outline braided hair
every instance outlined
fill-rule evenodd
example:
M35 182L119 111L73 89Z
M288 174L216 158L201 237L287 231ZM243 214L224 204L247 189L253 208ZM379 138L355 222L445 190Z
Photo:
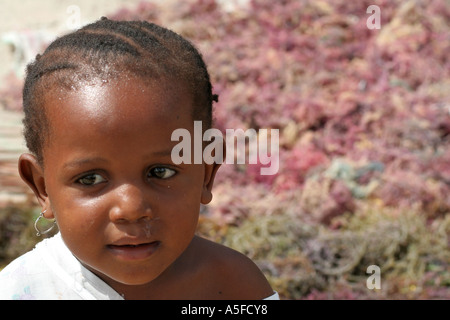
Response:
M24 125L24 136L28 149L35 154L39 162L43 164L42 149L48 139L50 130L45 108L45 92L57 89L73 90L82 82L98 80L117 79L125 74L130 74L145 79L171 79L180 81L189 88L193 101L192 115L194 120L202 120L204 129L212 126L212 103L219 100L217 95L212 94L212 87L207 68L199 51L187 40L173 31L145 21L116 21L103 18L78 30L58 38L48 46L42 55L38 54L35 60L27 66L26 75L23 91Z

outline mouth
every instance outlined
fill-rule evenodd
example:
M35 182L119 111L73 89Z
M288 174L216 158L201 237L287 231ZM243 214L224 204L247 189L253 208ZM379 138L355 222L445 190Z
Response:
M141 260L149 258L160 247L161 243L160 241L151 241L153 242L141 243L133 243L113 244L107 245L107 249L115 256L120 259L129 261L132 260Z

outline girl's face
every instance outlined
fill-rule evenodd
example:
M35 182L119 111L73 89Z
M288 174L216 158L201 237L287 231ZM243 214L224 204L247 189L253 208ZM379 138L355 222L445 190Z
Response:
M44 168L25 169L36 165L25 156L20 161L21 173L35 191L46 213L46 218L56 218L64 242L81 263L108 282L118 282L129 285L140 285L152 281L177 260L193 239L198 219L200 203L208 203L211 199L211 188L217 166L188 164L174 165L171 159L171 150L179 141L171 141L171 133L178 128L188 128L193 138L192 99L182 85L173 85L169 91L162 83L147 84L137 78L123 82L118 80L94 85L85 85L74 91L54 91L46 94L45 105L50 128L49 142L44 148Z

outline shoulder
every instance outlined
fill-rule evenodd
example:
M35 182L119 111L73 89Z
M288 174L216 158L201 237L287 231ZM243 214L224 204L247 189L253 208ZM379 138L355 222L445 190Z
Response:
M239 252L223 245L210 241L200 237L196 237L196 246L202 254L204 263L202 264L205 272L211 275L210 287L212 292L218 294L217 298L224 299L228 299L243 300L247 299L258 300L263 299L272 295L273 291L265 276L254 262L246 256Z

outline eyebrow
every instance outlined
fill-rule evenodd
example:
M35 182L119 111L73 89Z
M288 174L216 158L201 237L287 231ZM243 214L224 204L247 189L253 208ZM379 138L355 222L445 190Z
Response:
M164 150L163 150L150 153L148 155L147 154L145 158L157 156L170 156L172 152L172 148Z
M76 168L95 163L108 163L109 161L103 158L99 157L95 157L91 158L84 158L76 159L65 164L64 163L64 168ZM171 156L172 151L172 147L171 149L163 150L149 153L143 158L147 159L153 157L164 157Z
M64 168L75 168L94 163L100 163L98 162L106 163L109 161L105 159L98 157L93 157L95 158L88 158L76 159L67 163L64 164Z

